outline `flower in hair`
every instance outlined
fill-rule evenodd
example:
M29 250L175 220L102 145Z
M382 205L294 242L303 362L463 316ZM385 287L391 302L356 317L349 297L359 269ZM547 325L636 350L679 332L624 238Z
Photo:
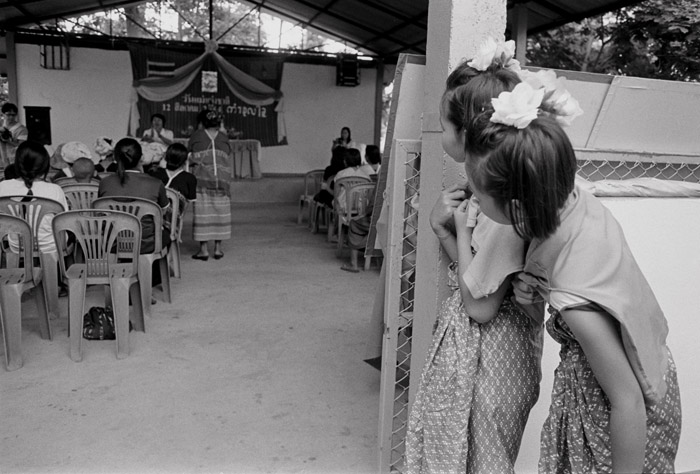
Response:
M521 80L528 83L534 88L542 88L545 92L541 108L545 112L564 126L569 126L575 118L583 114L578 102L570 93L566 87L566 77L557 77L555 72L551 70L540 70L535 73L524 70L519 73Z
M497 41L492 37L488 37L481 45L478 52L474 58L467 63L467 65L479 71L486 71L489 67L498 66L506 69L510 69L516 72L520 70L520 65L518 60L514 59L515 53L515 43L513 40L505 41Z
M541 104L545 93L544 89L534 89L531 85L526 82L521 82L510 92L501 92L498 97L492 99L492 103L494 111L490 119L491 122L505 124L520 129L527 127L538 116L539 108Z

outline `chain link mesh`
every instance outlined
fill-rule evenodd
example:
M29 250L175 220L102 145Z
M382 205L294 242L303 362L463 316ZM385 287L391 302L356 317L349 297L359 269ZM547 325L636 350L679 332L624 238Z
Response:
M578 160L578 175L590 181L597 181L606 179L613 180L622 180L642 177L691 182L700 182L700 163L675 163L656 161L636 161L586 160Z
M410 370L412 339L415 278L415 267L417 247L418 212L412 201L419 191L420 169L420 153L410 153L405 164L406 177L404 181L405 195L403 206L403 227L401 271L400 277L401 283L399 315L399 331L397 340L396 361L396 379L394 395L391 446L390 471L394 473L401 473L404 465L405 445L405 439L408 420L408 392L410 377Z

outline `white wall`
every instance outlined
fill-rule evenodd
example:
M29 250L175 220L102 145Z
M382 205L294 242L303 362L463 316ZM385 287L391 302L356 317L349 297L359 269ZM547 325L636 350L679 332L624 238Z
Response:
M697 448L700 437L700 371L698 367L698 349L697 340L700 333L700 219L700 198L601 198L602 202L610 209L622 226L627 240L635 257L651 286L664 312L669 325L668 344L676 363L681 396L682 416L682 428L680 444L675 466L678 473L700 469L700 452ZM550 404L554 370L559 362L558 354L559 346L545 333L545 347L542 366L543 378L538 402L531 412L515 470L524 473L536 473L539 450L539 436Z
M71 48L71 71L46 70L39 67L39 45L17 44L18 104L24 124L23 106L51 106L51 121L53 146L69 141L81 141L93 149L97 136L107 136L118 139L126 135L132 79L132 70L128 51L114 51L86 48ZM376 69L361 69L361 84L356 87L339 87L335 85L335 66L312 65L285 63L281 88L285 98L285 116L289 146L262 148L261 169L263 173L289 173L302 174L312 169L328 166L332 140L339 135L341 127L349 126L356 142L374 143L374 112Z
M93 149L97 136L107 136L118 139L126 135L127 128L132 76L130 59L128 51L114 51L80 48L71 48L70 70L66 71L42 69L39 65L39 45L17 44L18 105L23 114L23 106L51 106L51 126L53 146L69 141L81 141Z
M330 160L332 140L339 136L341 127L347 126L352 130L352 139L359 143L374 144L374 100L376 77L376 69L361 69L361 78L360 85L356 87L341 87L335 85L336 66L310 65L287 63L284 67L281 89L285 96L285 116L289 146L263 148L263 159L261 166L263 172L282 173L303 173L309 170L327 166Z

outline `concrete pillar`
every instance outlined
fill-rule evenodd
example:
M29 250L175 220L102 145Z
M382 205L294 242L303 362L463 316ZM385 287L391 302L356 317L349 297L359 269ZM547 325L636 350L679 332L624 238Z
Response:
M439 305L447 295L446 267L449 262L441 254L439 243L429 225L429 214L443 188L459 180L459 174L464 175L464 169L443 152L441 141L441 128L439 120L439 108L446 78L449 72L464 59L472 57L485 37L490 36L503 40L506 28L506 0L441 0L429 2L428 29L422 131L422 149L420 182L420 207L418 223L418 244L416 260L416 277L409 399L412 404L418 385L420 375L432 337L432 328Z

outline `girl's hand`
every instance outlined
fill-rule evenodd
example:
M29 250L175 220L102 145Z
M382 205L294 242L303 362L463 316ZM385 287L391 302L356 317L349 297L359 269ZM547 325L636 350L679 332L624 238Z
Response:
M454 214L455 225L458 230L465 229L473 229L476 225L477 215L479 211L479 204L476 197L472 197L471 199L462 201L459 206L455 209Z
M465 198L465 191L458 185L454 185L444 189L436 202L430 214L430 224L436 234L444 233L448 231L448 225L453 222L453 214L455 210Z
M531 276L524 272L520 272L512 279L512 285L516 302L523 305L530 305L542 302L543 298L537 290L535 284L536 283Z

